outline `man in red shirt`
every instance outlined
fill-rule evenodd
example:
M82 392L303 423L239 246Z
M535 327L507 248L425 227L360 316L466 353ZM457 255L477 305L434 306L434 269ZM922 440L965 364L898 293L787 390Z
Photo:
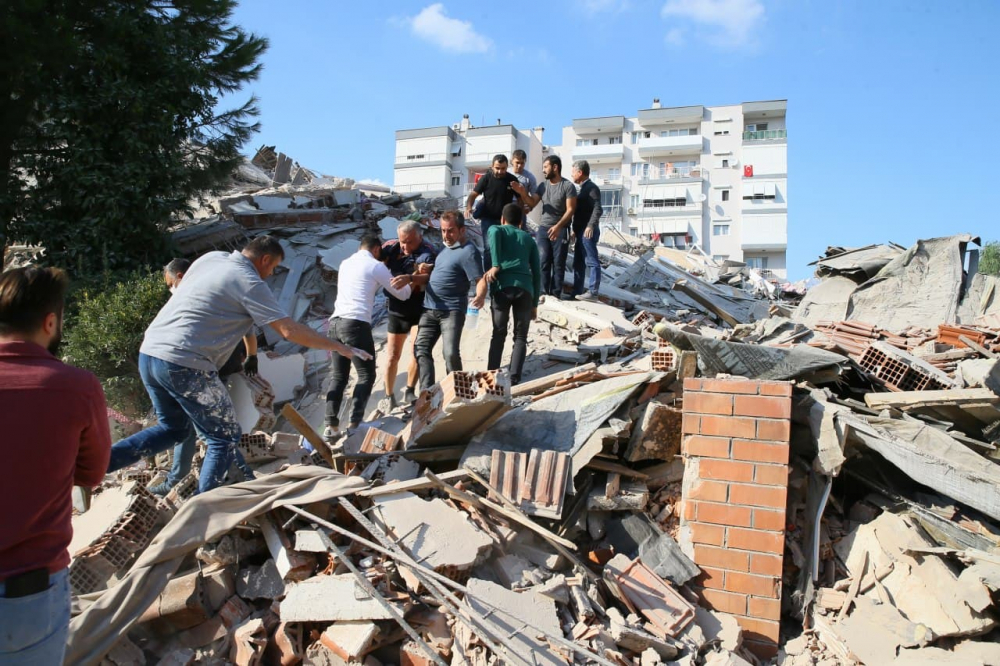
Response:
M0 664L62 664L70 615L70 595L67 574L72 527L72 486L94 487L100 483L108 466L111 443L104 395L98 379L89 372L63 364L54 354L61 339L64 299L68 281L59 269L30 267L6 271L0 278L0 423L4 429L0 444L0 507L4 507L0 525Z

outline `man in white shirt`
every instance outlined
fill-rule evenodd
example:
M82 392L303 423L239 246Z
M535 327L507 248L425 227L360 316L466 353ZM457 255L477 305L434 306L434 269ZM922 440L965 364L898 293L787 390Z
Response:
M339 431L339 413L352 362L358 374L358 380L352 395L352 406L348 431L352 431L360 425L376 378L375 349L371 324L374 301L379 289L384 288L390 294L404 302L411 296L411 288L405 276L393 277L388 267L380 261L381 241L376 234L367 234L362 237L358 251L340 264L338 272L338 286L334 312L330 324L329 336L342 344L369 352L370 358L364 361L357 356L351 359L335 355L332 362L332 383L326 399L324 438L333 439Z

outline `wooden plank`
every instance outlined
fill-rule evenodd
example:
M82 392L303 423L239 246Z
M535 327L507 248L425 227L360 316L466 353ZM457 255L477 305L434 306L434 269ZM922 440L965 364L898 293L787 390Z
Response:
M958 339L967 346L985 357L991 359L996 359L997 355L983 347L979 344L964 335L959 335Z
M519 384L511 388L511 394L513 398L523 397L544 391L554 386L561 380L568 377L588 371L595 370L598 364L592 362L576 367L570 368L564 371Z
M426 478L419 478L406 481L389 484L372 488L358 492L357 495L363 497L376 497L405 491L412 492L434 488L437 485L432 481ZM459 481L468 478L467 470L461 469L441 473L438 478L444 481L450 482Z
M333 470L338 470L337 464L325 440L319 435L299 412L289 403L285 403L282 409L281 414L291 425L303 435L330 466Z
M892 408L907 409L923 407L995 404L1000 403L1000 397L988 389L982 388L963 389L929 390L886 393L869 393L865 395L865 401L868 406L874 409Z
M627 477L646 480L650 477L646 474L617 463L611 462L598 458L594 458L586 464L584 467L600 471L615 473Z

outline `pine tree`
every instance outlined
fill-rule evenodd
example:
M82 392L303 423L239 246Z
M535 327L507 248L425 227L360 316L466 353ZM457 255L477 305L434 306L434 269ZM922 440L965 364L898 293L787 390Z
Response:
M47 248L47 261L84 277L160 263L166 255L165 227L188 212L195 197L223 186L241 160L239 150L259 128L255 97L229 108L233 94L258 76L267 42L232 23L235 0L6 0L0 10L0 39L6 53L0 55L0 84L8 90L0 104L0 233L10 240L39 243Z

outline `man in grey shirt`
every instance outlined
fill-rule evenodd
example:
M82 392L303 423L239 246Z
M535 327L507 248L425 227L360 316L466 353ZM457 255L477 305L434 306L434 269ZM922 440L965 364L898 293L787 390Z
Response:
M207 449L199 481L199 492L206 492L220 485L234 458L241 431L231 399L217 373L238 341L254 326L270 326L284 338L307 347L333 351L349 358L355 355L371 356L318 334L307 326L295 322L282 311L265 280L282 261L285 252L277 240L269 236L259 236L241 252L210 252L195 261L188 270L176 292L149 326L140 350L139 365L140 374L158 416L158 424L116 443L112 448L109 473L160 452L187 438L194 428L206 443Z
M561 159L555 155L549 155L543 162L543 180L537 187L534 193L526 192L520 184L511 186L525 203L533 209L540 201L542 205L542 213L536 239L539 249L542 280L542 293L555 296L561 299L562 295L569 240L569 225L575 212L577 193L574 184L561 176Z

